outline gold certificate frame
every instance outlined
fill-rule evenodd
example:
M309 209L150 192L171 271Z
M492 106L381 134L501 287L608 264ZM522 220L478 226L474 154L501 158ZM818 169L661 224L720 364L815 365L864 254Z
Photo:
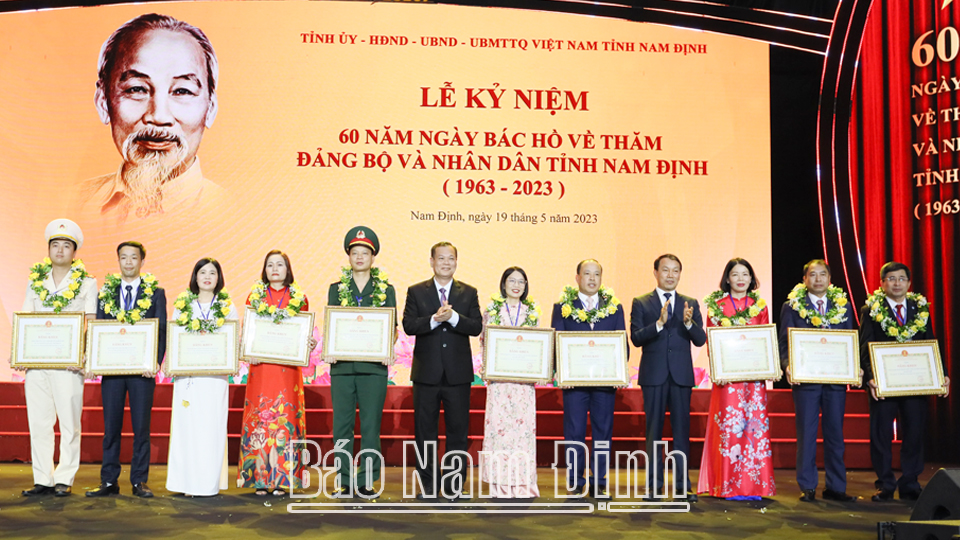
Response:
M242 361L256 360L260 362L301 367L309 366L311 351L308 346L308 340L313 334L315 313L308 312L285 318L279 323L275 323L271 316L261 317L252 308L246 307L242 335Z
M629 385L629 374L627 368L627 339L625 331L591 332L560 331L555 333L557 355L556 378L559 387L611 387Z
M791 384L800 383L855 385L861 384L858 331L854 330L822 329L788 328L789 368L788 379Z
M554 330L550 328L519 327L490 325L484 329L484 357L482 378L486 381L528 383L544 385L553 379Z
M778 380L782 375L780 367L776 325L762 325L722 327L708 327L707 332L711 381L715 384L720 381L731 382Z
M95 375L141 375L145 372L157 373L158 368L157 361L159 320L155 318L140 320L134 324L123 323L110 319L93 320L87 321L87 371Z
M889 397L945 394L944 383L945 382L938 342L934 340L920 340L904 342L869 342L869 351L878 397Z
M85 314L78 312L15 312L13 318L13 331L11 349L11 367L20 368L52 369L83 368L83 341L85 329L84 320Z
M168 322L167 339L167 356L162 370L169 376L210 376L235 374L239 368L239 322L235 320L226 320L222 326L213 332L192 332L174 322Z
M383 363L392 363L396 330L396 309L392 307L350 307L326 306L324 313L324 325L322 357L326 359L331 358L337 361L357 361Z

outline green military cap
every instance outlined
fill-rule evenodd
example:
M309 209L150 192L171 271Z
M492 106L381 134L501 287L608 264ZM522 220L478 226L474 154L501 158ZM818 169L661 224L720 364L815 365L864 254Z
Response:
M356 245L363 245L371 249L374 255L378 254L380 247L379 239L373 230L364 226L356 226L348 231L344 240L344 249L349 254L350 249Z

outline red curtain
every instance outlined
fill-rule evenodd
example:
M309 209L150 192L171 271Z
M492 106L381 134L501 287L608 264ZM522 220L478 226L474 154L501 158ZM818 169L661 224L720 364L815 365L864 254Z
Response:
M873 2L866 26L853 98L850 132L850 176L854 210L864 263L855 269L870 292L880 285L879 269L883 263L893 260L905 263L912 269L912 289L927 296L931 303L931 319L950 375L958 361L958 343L954 333L958 303L956 280L958 257L955 250L960 216L952 211L960 206L960 178L957 171L960 148L960 54L960 6L960 0L890 0ZM950 433L958 439L957 401L952 395L948 400L937 399L930 426L932 433ZM934 445L927 457L956 461L955 446ZM922 61L932 52L934 58L928 65L916 65L912 58L915 48ZM941 173L946 183L933 179L929 186L926 171ZM939 215L928 215L938 207L942 208ZM922 174L919 187L916 174Z

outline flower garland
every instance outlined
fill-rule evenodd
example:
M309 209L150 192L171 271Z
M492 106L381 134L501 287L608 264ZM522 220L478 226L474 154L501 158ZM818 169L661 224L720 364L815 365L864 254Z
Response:
M181 312L175 322L189 331L194 332L212 332L223 326L225 319L231 308L232 302L228 293L222 289L215 297L208 313L209 318L205 319L194 316L193 306L200 296L188 290L180 293L173 306Z
M520 301L527 309L527 314L524 320L519 326L524 327L536 327L542 312L538 304L530 298ZM491 296L492 302L487 306L486 311L489 316L489 323L492 325L501 325L500 313L505 303L505 299L501 294L497 293Z
M907 300L912 300L917 304L918 310L914 317L906 321L902 328L898 323L882 289L878 289L866 299L866 303L870 308L870 318L879 323L884 332L889 336L894 337L899 342L906 342L925 329L929 319L929 303L923 295L917 293L909 292L905 295Z
M727 327L732 326L745 326L748 320L758 315L766 306L765 300L761 299L756 291L749 291L746 296L754 301L753 305L738 311L731 317L725 316L722 308L718 304L718 300L730 294L719 290L707 296L704 300L708 312L708 316L714 325Z
M375 267L370 269L370 278L372 281L373 292L371 293L372 307L382 307L387 298L386 292L390 284L389 283L386 273ZM350 291L350 284L353 277L353 272L351 267L341 267L341 274L340 283L338 286L338 296L341 306L359 307L355 298Z
M290 299L286 308L279 309L275 306L268 304L262 300L267 294L267 287L269 286L262 281L258 281L251 288L251 292L249 298L250 304L259 317L272 317L274 323L279 323L289 317L299 314L304 308L305 295L296 282L289 284L290 294Z
M621 302L615 297L612 289L601 286L598 292L600 299L599 305L595 308L588 311L581 308L576 308L573 304L578 298L579 292L578 288L571 286L566 286L563 291L560 301L561 305L561 314L563 318L572 318L580 322L594 324L610 315L615 314Z
M43 261L32 266L29 275L31 282L30 287L39 297L44 307L53 308L55 313L60 313L63 308L70 303L80 289L83 280L89 276L82 261L78 258L72 261L71 266L70 281L61 294L51 294L43 284L45 279L49 276L52 269L52 260L46 256Z
M828 303L834 306L822 315L815 309L808 309L806 300L808 296L808 290L804 284L800 282L788 295L788 304L805 320L814 327L824 327L831 324L836 325L846 321L848 317L846 316L848 300L845 292L837 286L830 285L825 293Z
M149 310L153 303L153 294L160 287L157 279L152 273L144 273L140 274L143 290L143 297L136 301L136 305L133 309L127 310L121 309L119 302L119 291L122 284L121 274L106 274L105 282L99 293L100 304L105 314L115 316L116 320L122 323L128 322L132 324L140 321L145 311Z

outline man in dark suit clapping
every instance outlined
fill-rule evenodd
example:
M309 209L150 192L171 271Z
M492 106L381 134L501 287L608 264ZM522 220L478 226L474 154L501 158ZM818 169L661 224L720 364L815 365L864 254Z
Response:
M670 410L674 449L687 456L687 470L689 470L690 446L690 407L692 391L695 383L690 345L703 346L707 341L697 300L675 292L683 267L677 255L663 254L654 261L654 276L659 284L654 291L634 299L631 316L631 339L634 345L642 348L638 382L642 388L646 425L646 454L657 468L656 494L663 490L663 460L655 452L656 442L661 440L667 410ZM688 475L675 479L675 488L680 497L695 503L697 495L687 490L691 482Z
M438 485L432 471L436 462L436 454L428 453L426 443L438 441L439 406L443 405L446 428L446 452L468 450L469 411L471 387L474 377L470 336L479 336L483 325L477 291L474 287L453 279L457 266L457 248L448 242L439 242L431 248L430 264L434 272L433 278L412 286L408 290L402 321L404 330L409 335L416 336L411 373L413 392L416 446L421 456L426 456L426 466L421 468L419 459L416 466L426 492L416 496L421 499L436 497ZM449 499L457 499L462 493L466 462L455 480L444 484L442 495Z

